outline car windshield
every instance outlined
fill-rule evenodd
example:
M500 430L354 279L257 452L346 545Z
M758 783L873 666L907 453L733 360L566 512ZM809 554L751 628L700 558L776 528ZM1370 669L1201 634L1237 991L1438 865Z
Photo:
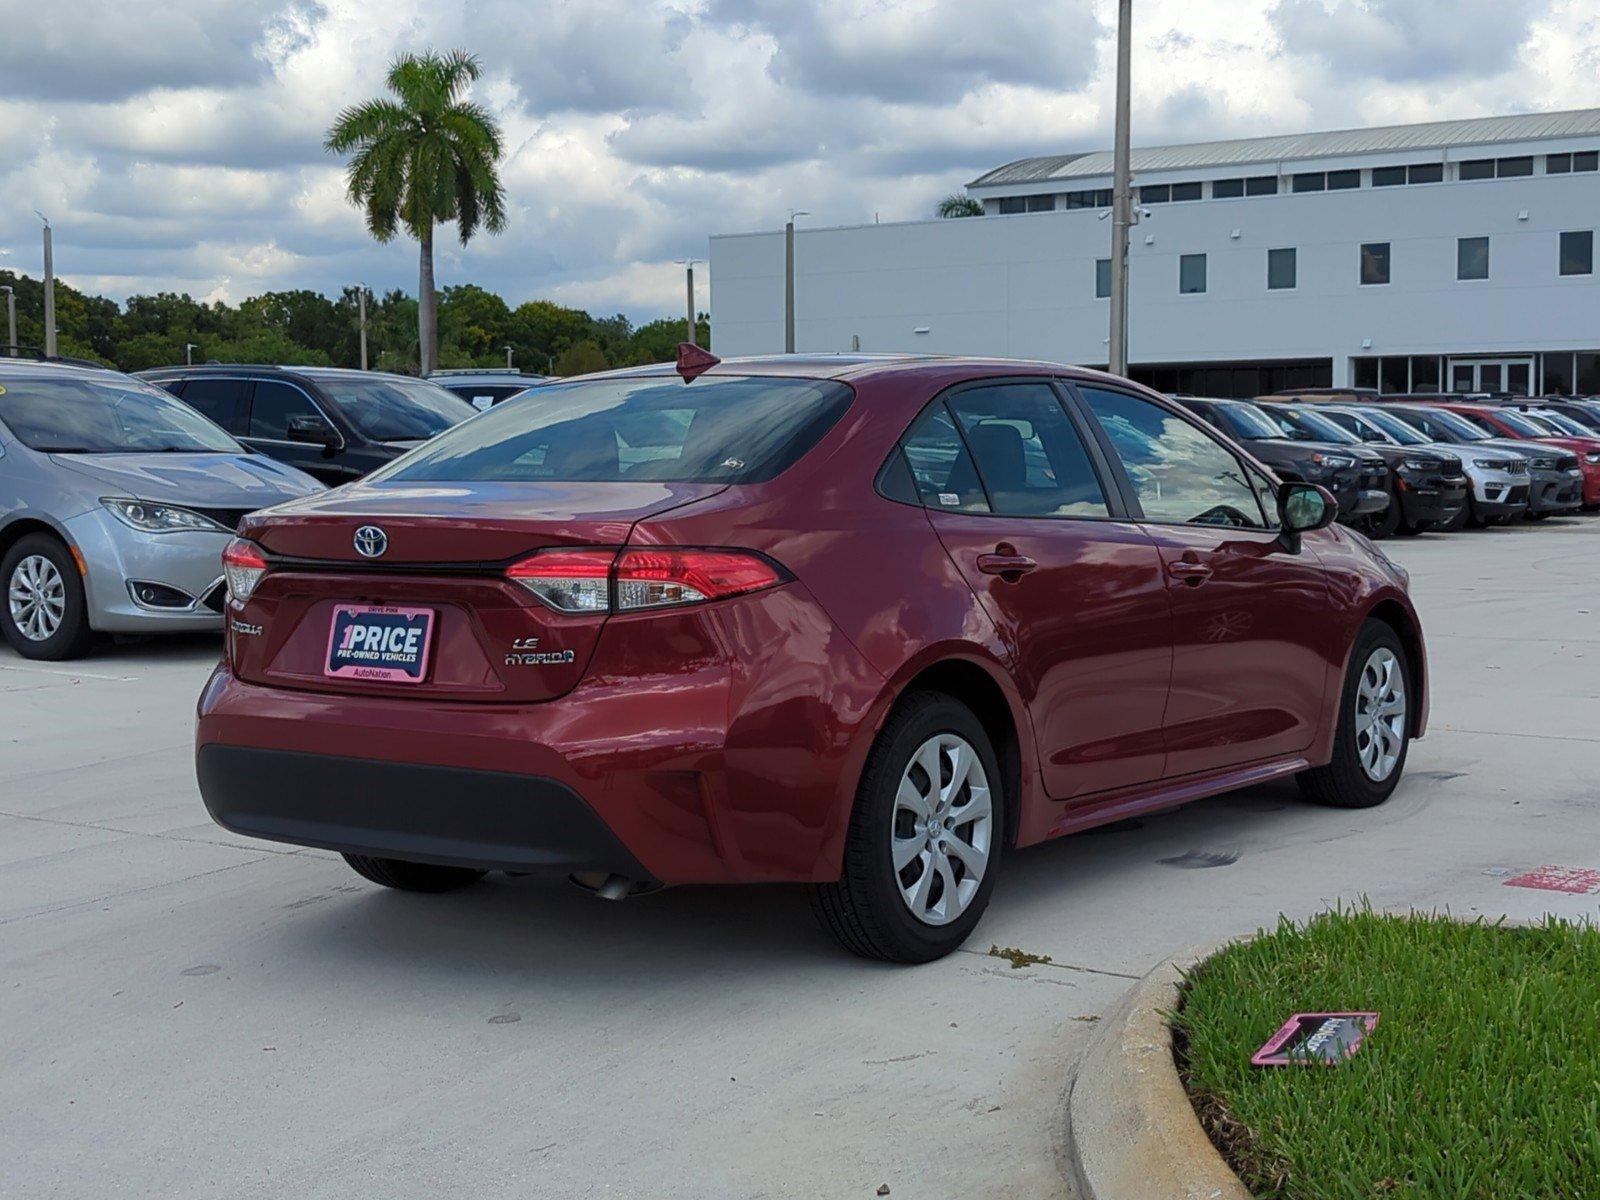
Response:
M1359 444L1360 439L1323 415L1310 408L1285 408L1277 410L1283 419L1293 424L1300 434L1299 440L1316 440L1328 443L1348 445Z
M1360 415L1387 434L1402 445L1415 445L1426 444L1431 440L1424 434L1393 414L1379 409L1362 409Z
M1440 409L1431 409L1426 411L1425 420L1440 427L1461 442L1476 442L1490 440L1492 435L1455 413Z
M1526 415L1509 410L1498 410L1496 414L1503 423L1516 432L1526 437L1538 438L1556 435L1557 431Z
M1587 428L1577 421L1559 412L1551 410L1541 410L1536 416L1540 420L1552 426L1559 431L1582 437L1592 437L1594 431Z
M108 374L104 380L83 377L7 379L0 387L0 420L27 448L44 453L243 453L243 448L223 430L167 392L137 381Z
M1283 436L1282 431L1267 415L1254 405L1243 403L1217 404L1216 409L1234 434L1245 439L1276 439Z
M548 386L506 402L369 477L373 481L606 482L632 480L730 483L757 482L774 476L809 450L840 417L854 395L846 385L818 380L753 377L700 378L689 384L676 377L605 378Z
M427 440L475 415L477 411L471 403L428 381L386 377L361 378L328 375L312 377L362 435L374 441Z

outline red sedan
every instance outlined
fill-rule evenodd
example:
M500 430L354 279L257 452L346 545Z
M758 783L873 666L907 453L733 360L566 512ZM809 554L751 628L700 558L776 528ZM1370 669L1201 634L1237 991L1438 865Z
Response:
M1559 447L1576 453L1581 474L1581 493L1583 507L1588 508L1600 507L1600 437L1587 437L1576 435L1544 422L1536 415L1498 406L1454 403L1434 405L1458 414L1498 437L1539 442Z
M567 874L611 898L680 882L784 881L811 884L821 922L855 953L909 963L945 955L969 936L1014 847L1291 774L1313 800L1357 808L1387 799L1426 720L1426 657L1405 574L1361 537L1333 526L1333 498L1308 483L1281 484L1241 448L1158 395L1116 377L1051 364L947 359L785 356L722 363L688 347L679 362L542 387L447 432L360 483L248 518L224 559L230 591L226 656L200 697L196 762L205 804L232 831L340 851L363 877L395 888L442 892L497 870Z

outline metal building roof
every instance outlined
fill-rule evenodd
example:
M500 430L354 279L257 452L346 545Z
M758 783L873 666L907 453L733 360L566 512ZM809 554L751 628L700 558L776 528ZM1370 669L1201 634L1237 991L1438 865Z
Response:
M1600 108L1560 112L1520 114L1326 132L1250 138L1132 149L1131 166L1134 172L1232 166L1357 154L1415 152L1573 136L1600 135ZM1109 150L1022 159L1005 165L974 179L967 187L1025 184L1111 175L1114 158Z

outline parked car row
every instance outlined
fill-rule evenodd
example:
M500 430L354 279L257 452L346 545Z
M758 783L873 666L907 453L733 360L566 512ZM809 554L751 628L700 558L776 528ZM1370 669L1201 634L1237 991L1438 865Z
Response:
M1434 530L1445 531L1600 508L1600 401L1564 398L1541 400L1425 395L1393 395L1342 389L1283 392L1251 401L1174 397L1197 415L1243 442L1283 478L1306 480L1329 488L1340 504L1339 520L1376 538Z

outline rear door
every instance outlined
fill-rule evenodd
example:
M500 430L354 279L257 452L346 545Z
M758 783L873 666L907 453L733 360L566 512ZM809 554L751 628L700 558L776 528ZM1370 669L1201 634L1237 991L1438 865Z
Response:
M1198 423L1150 399L1106 387L1081 386L1078 392L1098 423L1104 449L1113 458L1128 506L1142 515L1142 527L1158 548L1172 609L1174 653L1171 686L1164 724L1168 778L1292 754L1309 747L1319 724L1330 664L1337 656L1328 631L1328 597L1323 569L1308 540L1294 553L1280 537L1266 479Z
M1162 719L1171 667L1171 627L1159 556L1151 538L1125 516L1080 428L1051 380L985 381L948 391L917 419L903 445L937 535L989 614L1012 657L1013 673L1031 713L1047 793L1058 800L1156 780L1163 770Z

